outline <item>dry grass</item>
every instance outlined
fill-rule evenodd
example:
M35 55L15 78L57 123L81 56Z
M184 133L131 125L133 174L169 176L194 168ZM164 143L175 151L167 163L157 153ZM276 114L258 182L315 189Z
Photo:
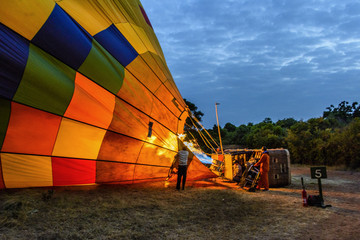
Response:
M299 175L293 174L293 184L285 188L272 189L268 192L261 192L251 193L236 189L235 184L223 182L199 182L189 183L189 187L184 191L176 191L172 182L169 188L164 188L162 183L154 183L145 185L125 186L110 186L59 188L55 190L54 195L48 194L48 189L29 189L0 191L0 239L184 239L335 239L353 239L360 234L358 221L360 214L355 202L348 202L348 208L338 207L343 201L343 194L334 189L334 198L326 198L326 202L335 205L331 208L323 209L314 207L304 208L301 205L300 184ZM349 230L337 232L334 227ZM317 189L313 184L308 184L310 189ZM323 189L326 197L326 183ZM347 221L339 224L339 220ZM354 201L360 201L355 197Z

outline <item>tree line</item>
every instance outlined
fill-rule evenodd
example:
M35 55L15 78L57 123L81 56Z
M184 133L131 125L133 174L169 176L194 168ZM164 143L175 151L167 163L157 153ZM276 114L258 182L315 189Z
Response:
M256 124L250 123L237 126L231 123L227 123L220 129L223 145L236 145L242 148L257 149L266 146L269 148L285 148L289 150L292 163L301 164L318 165L337 166L341 165L351 169L356 169L360 168L360 106L356 101L351 104L347 101L343 101L336 107L332 105L325 110L322 117L312 118L306 121L287 118L273 122L270 118L266 118L261 122ZM200 134L188 119L185 129L187 133L187 140L191 140L197 143L202 150L207 153L211 153L212 151L208 144L204 141ZM192 102L185 100L193 113L200 122L203 115ZM207 129L208 133L215 139L219 139L217 126L215 124L212 129ZM201 134L206 134L205 130L201 130Z

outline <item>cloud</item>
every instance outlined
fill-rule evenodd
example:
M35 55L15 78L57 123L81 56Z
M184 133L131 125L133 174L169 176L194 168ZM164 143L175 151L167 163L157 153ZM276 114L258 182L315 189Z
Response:
M288 1L280 0L264 1L242 0L229 0L219 1L197 0L169 1L163 0L143 0L142 3L151 21L163 50L168 66L183 97L196 104L204 114L204 125L211 128L214 123L214 101L222 102L221 107L223 123L230 122L237 124L262 121L266 117L270 117L274 120L290 117L301 119L321 116L326 107L332 104L337 105L341 100L358 101L360 82L358 78L360 71L360 5L356 0L330 1L311 0L307 1L294 0Z

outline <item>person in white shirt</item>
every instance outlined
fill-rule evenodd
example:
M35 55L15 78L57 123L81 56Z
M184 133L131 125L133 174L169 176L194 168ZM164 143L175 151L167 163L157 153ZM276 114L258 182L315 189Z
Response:
M183 145L182 150L179 151L175 157L179 159L178 175L176 189L180 191L180 187L181 179L182 177L182 190L184 190L186 179L187 167L188 163L189 153L187 150L186 146L184 146Z

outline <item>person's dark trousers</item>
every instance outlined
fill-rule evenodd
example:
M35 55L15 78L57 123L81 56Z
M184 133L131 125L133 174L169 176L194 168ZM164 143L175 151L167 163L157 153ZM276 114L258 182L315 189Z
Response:
M176 189L180 190L181 176L182 178L182 190L184 190L186 180L187 166L183 166L179 165L178 174Z

